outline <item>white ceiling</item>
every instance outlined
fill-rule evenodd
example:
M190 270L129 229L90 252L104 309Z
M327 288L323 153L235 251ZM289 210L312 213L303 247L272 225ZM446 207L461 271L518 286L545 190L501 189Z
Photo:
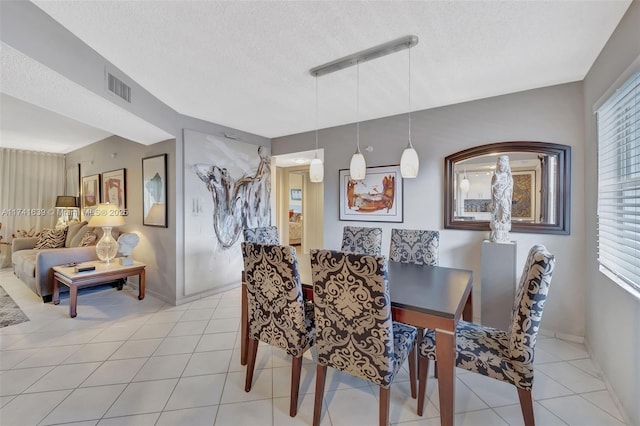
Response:
M602 1L541 1L413 2L405 1L355 2L311 1L287 2L193 1L34 1L38 6L133 79L179 113L271 138L315 129L315 98L314 79L308 72L309 68L405 35L416 34L420 43L411 50L411 110L418 110L583 79L631 2L606 0ZM319 128L327 127L407 112L409 108L408 77L408 56L406 50L360 65L360 115L356 116L356 75L354 66L319 78Z

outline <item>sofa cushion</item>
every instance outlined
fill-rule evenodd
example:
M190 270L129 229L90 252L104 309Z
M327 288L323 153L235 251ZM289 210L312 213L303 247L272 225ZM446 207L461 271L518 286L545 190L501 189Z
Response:
M12 261L14 265L14 270L19 278L23 279L27 277L35 278L35 273L36 257L39 251L35 249L30 249L26 250L22 250L12 253Z
M64 247L66 238L66 228L60 229L45 228L42 231L40 236L39 236L34 249L57 248Z
M85 234L79 246L91 246L96 245L97 241L97 237L93 231L89 230L85 233Z
M69 248L69 247L73 247L72 242L73 239L81 228L87 224L87 221L83 221L81 222L73 223L68 226L67 234L64 247Z
M89 228L85 221L84 226L82 226L77 230L75 235L73 237L70 242L70 247L79 247L82 241L82 240L87 232L93 229L94 228Z

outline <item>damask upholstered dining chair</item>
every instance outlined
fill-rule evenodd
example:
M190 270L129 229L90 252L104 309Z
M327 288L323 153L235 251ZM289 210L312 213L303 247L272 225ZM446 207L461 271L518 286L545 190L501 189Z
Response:
M534 245L529 252L514 303L509 330L504 331L464 321L458 322L456 345L456 366L474 372L514 385L517 389L525 425L531 426L535 424L533 408L532 388L534 376L533 362L536 339L556 259L541 245ZM422 416L429 360L436 360L436 349L435 333L428 331L419 346L419 369L418 414Z
M303 301L302 292L295 249L289 246L267 245L245 242L241 244L243 255L249 311L249 341L245 388L246 393L251 390L259 340L284 350L292 357L290 416L294 418L297 412L299 387L303 354L314 344L315 336L313 303Z
M390 261L405 263L423 264L437 266L438 264L439 242L439 231L421 230L397 229L392 229L389 257Z
M273 226L266 226L268 227L247 228L243 229L243 234L245 242L250 242L254 243L265 244L280 245L277 227Z
M343 234L341 251L358 254L381 255L382 247L382 228L345 226L343 229Z
M415 363L416 351L415 347L416 331L415 327L392 321L386 259L382 256L373 256L326 250L312 250L311 257L316 325L317 370L313 425L320 425L327 365L334 368L378 385L380 389L379 425L387 425L389 419L390 385L408 356ZM410 375L410 380L415 383L415 369Z

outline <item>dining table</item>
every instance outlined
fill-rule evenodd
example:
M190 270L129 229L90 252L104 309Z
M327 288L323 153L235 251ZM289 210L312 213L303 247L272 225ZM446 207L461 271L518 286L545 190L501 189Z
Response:
M440 416L442 425L454 425L456 339L456 326L459 320L472 321L472 289L473 275L472 271L447 267L394 262L390 261L388 265L388 278L390 293L392 315L394 320L425 329L434 329L437 343L436 348ZM246 285L243 272L242 279L241 329L241 364L246 366L248 346L248 303ZM302 291L308 300L313 300L313 288L312 284L302 283Z

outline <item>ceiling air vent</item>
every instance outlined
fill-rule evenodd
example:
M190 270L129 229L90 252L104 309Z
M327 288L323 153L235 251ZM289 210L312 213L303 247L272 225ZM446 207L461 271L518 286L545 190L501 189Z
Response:
M109 91L128 102L131 103L131 88L123 82L114 76L110 73L107 73L107 86Z

